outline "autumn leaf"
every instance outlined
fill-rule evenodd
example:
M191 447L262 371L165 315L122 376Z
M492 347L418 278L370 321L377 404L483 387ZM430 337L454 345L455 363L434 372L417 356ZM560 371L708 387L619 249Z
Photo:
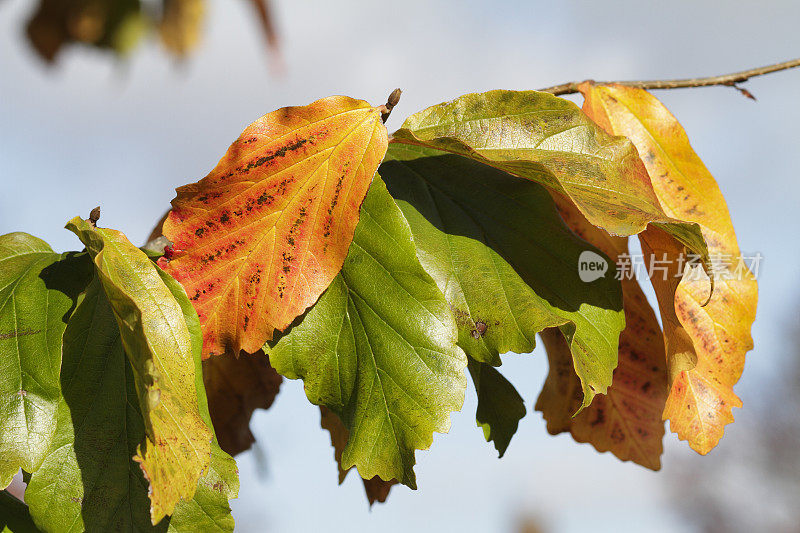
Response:
M154 264L119 231L94 227L90 222L75 216L66 226L81 239L92 257L104 291L110 301L120 330L122 345L133 368L137 393L147 436L147 444L138 446L135 459L140 465L150 486L151 520L154 525L171 513L180 499L191 500L195 493L199 477L208 468L213 434L207 425L198 406L197 380L191 335L181 306Z
M71 318L64 335L62 379L63 399L60 404L56 438L40 470L33 474L26 491L26 500L37 523L43 530L83 530L94 528L101 530L148 529L150 506L147 495L147 483L138 465L132 458L145 434L131 367L126 362L119 331L112 309L99 281L95 279L88 287ZM130 487L127 492L118 487Z
M250 419L255 408L267 409L271 406L279 390L283 378L269 365L269 358L261 351L251 355L243 352L236 357L230 353L208 359L203 362L203 375L211 417L221 448L231 455L235 455L249 449L255 440L249 428Z
M701 256L706 257L706 246L697 225L670 218L662 209L634 146L625 137L611 137L589 119L571 102L543 92L494 90L484 93L467 94L449 102L430 107L409 117L393 136L393 142L419 144L462 155L517 176L535 181L570 199L591 223L615 235L631 235L641 232L651 223L663 228Z
M601 258L602 252L578 238L564 225L547 190L533 182L521 179L463 157L420 146L392 143L380 171L412 230L419 260L446 297L458 325L460 347L473 359L496 366L501 363L500 355L507 352L528 353L533 351L536 333L547 327L559 326L570 339L578 373L584 385L585 405L598 393L605 393L617 363L618 337L624 325L620 284L614 277L612 263L606 275L588 283L580 279L579 262L582 252L596 253Z
M85 254L56 254L45 241L24 233L10 233L0 237L0 428L0 487L6 487L20 468L28 472L35 472L43 460L54 438L60 397L61 337L78 296L91 278L91 264Z
M663 417L670 420L670 429L704 455L720 441L726 424L733 421L732 408L742 404L732 391L743 370L745 353L753 347L750 329L755 317L757 301L757 283L743 263L726 203L715 180L692 148L684 130L672 114L654 97L644 90L619 86L598 86L584 84L580 87L585 97L584 111L602 126L618 135L625 135L635 144L647 169L660 204L670 216L699 224L708 246L713 265L714 291L706 306L712 280L698 269L687 270L682 278L664 280L660 273L652 279L657 294L665 330L670 390ZM676 263L684 250L656 230L650 230L641 236L645 256L657 252L651 259L662 259L665 252L669 263Z
M148 483L139 465L133 458L139 445L146 439L145 426L137 395L133 370L125 355L114 311L99 281L96 277L81 297L64 334L63 365L61 374L63 397L59 407L58 426L54 442L42 466L30 479L25 496L35 521L45 531L56 531L233 531L233 522L227 502L236 495L236 464L212 443L210 467L202 478L192 501L180 500L173 515L154 528L149 521ZM192 327L192 344L199 343L201 337L199 323ZM174 282L173 290L182 291L181 286ZM194 312L183 294L188 310ZM195 357L200 360L199 349Z
M198 312L203 329L204 358L223 353L255 352L278 330L283 330L319 297L341 269L357 224L359 208L388 143L379 108L347 97L328 97L304 107L289 107L267 114L246 128L211 173L199 182L179 188L173 207L164 225L164 235L174 242L174 254L158 263L182 284Z
M349 432L336 414L324 406L320 406L321 416L321 427L329 432L339 473L339 484L342 483L352 468L343 469L341 465L342 453L349 439ZM379 476L375 476L369 479L362 479L367 499L371 507L376 501L384 504L392 486L397 485L397 480L384 481Z
M752 347L752 339L749 346L729 353L721 343L735 341L731 337L737 334L737 325L730 320L737 315L736 309L725 309L732 304L746 312L746 293L742 294L742 301L731 300L732 295L730 284L717 282L710 302L704 307L710 285L706 276L705 283L692 282L692 277L701 275L698 270L688 269L682 274L671 266L651 277L658 301L664 327L664 338L667 354L669 393L662 418L670 421L670 429L700 454L708 453L721 440L725 425L734 421L732 408L743 406L732 388L744 368L744 353ZM677 265L685 251L664 233L652 228L639 236L648 270L656 259ZM722 333L715 330L726 325L732 327ZM719 293L726 294L725 301L717 300ZM716 316L720 322L714 322Z
M303 379L306 395L312 403L326 406L338 416L350 433L342 454L342 469L356 467L363 478L394 479L416 489L415 450L431 447L434 432L448 432L450 425L450 413L461 408L466 388L466 356L458 346L456 326L447 302L434 281L419 263L408 224L377 174L361 211L360 221L342 270L313 307L283 336L265 346L272 365L281 374L290 379Z
M580 403L580 389L563 336L554 330L546 330L541 334L548 356L550 371L535 408L542 412L549 432L554 435L569 430L577 442L588 442L601 452L610 451L623 461L630 460L653 470L660 469L660 458L663 448L664 423L661 416L667 395L665 351L662 334L654 312L647 301L638 281L620 270L625 314L625 328L620 335L618 365L614 372L613 382L605 395L596 397L593 404L577 415L573 416ZM624 262L628 249L627 239L611 236L593 225L564 197L555 197L556 203L565 222L577 235L599 248L615 261Z

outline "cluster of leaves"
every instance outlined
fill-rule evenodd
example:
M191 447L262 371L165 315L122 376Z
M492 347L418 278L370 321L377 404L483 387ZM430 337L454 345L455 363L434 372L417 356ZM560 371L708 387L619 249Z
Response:
M303 380L308 399L321 407L322 427L330 432L341 479L355 466L371 501L383 501L396 482L415 488L415 451L430 447L434 432L448 432L451 412L461 409L470 376L478 398L477 423L502 457L527 409L521 395L498 370L505 352L531 353L539 333L549 357L550 373L536 404L551 433L570 432L577 441L658 470L665 424L701 454L715 446L739 401L732 389L742 370L756 308L756 280L735 263L736 273L680 265L678 255L690 250L708 265L710 254L740 255L723 197L675 118L648 92L630 87L583 84L584 108L544 92L499 91L468 95L414 114L390 137L381 121L387 107L338 96L270 113L248 126L206 178L178 189L172 208L155 232L162 250L138 250L119 232L76 217L67 224L87 249L58 255L37 238L20 233L2 236L0 294L0 480L5 487L20 467L27 474L26 510L12 500L7 514L49 531L84 529L233 529L227 501L238 489L231 455L250 447L249 419L254 409L271 405L283 377ZM668 261L670 276L652 276L664 330L635 279L616 279L614 264L627 253L630 235L638 235L644 250ZM579 259L587 251L602 257L610 267L605 276L581 282Z
M27 35L31 44L41 58L51 63L55 61L59 53L66 45L81 44L112 52L121 57L127 56L138 46L144 36L152 31L156 32L164 48L171 54L180 59L186 57L200 42L206 11L206 0L158 0L154 2L139 0L41 0L27 24ZM277 38L271 20L268 0L249 0L265 33L269 45L274 49L277 45Z

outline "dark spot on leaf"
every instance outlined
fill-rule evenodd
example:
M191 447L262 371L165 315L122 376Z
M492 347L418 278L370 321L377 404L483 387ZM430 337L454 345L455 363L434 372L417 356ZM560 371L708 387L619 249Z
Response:
M475 323L475 327L472 331L471 334L475 339L479 339L483 337L488 327L486 323L480 320Z
M19 337L37 334L43 330L33 330L29 329L13 330L8 333L0 333L0 340L2 340Z
M288 153L299 149L309 141L309 139L297 139L297 140L282 147L265 156L260 157L250 162L246 165L237 168L236 172L240 174L244 174L269 162L277 158L283 157ZM224 177L229 177L234 173L230 173Z

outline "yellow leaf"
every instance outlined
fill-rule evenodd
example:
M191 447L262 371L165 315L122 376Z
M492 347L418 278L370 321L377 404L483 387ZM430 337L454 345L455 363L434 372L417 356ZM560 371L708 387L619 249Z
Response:
M670 389L663 417L670 420L670 429L702 455L707 453L719 442L726 424L733 421L732 408L742 404L732 391L743 370L745 353L753 347L750 330L755 317L757 298L757 283L743 263L726 203L716 182L690 145L687 135L673 115L653 96L641 89L619 86L595 86L583 83L581 90L585 96L584 111L609 132L629 137L637 148L649 174L658 199L665 212L675 218L700 224L713 264L714 288L710 301L704 305L711 291L711 279L697 268L687 269L681 278L674 277L684 248L655 228L650 228L640 235L646 257L659 261L666 258L671 270L651 276L658 299L664 325Z

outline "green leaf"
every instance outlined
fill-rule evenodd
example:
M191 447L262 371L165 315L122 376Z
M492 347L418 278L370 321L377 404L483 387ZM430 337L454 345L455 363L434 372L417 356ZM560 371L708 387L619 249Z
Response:
M455 315L459 330L459 345L475 360L496 366L501 363L499 355L507 352L530 353L535 345L535 334L546 327L559 326L570 341L576 371L583 383L585 407L596 393L605 393L617 363L618 337L624 325L620 282L614 278L614 264L601 251L574 235L562 221L549 194L543 187L462 157L423 147L391 143L386 160L380 168L388 187L411 227L420 261L445 295ZM605 276L590 282L581 281L578 258L587 250L604 259L609 266Z
M75 254L56 254L44 241L24 233L11 233L0 237L0 428L0 487L6 487L20 468L32 473L38 468L50 446L56 426L57 409L60 396L59 375L61 360L61 337L66 325L66 320L79 293L87 283L91 272L91 267L86 257Z
M468 367L478 398L478 404L476 414L477 426L482 427L487 442L492 441L501 458L503 456L513 436L517 430L519 421L525 416L526 412L524 401L512 384L497 370L490 365L476 361L470 357Z
M365 480L377 476L387 481L394 478L415 489L415 449L426 449L432 444L432 433L449 431L449 413L462 407L466 386L466 356L456 345L457 335L455 324L447 303L435 283L419 264L408 225L377 174L361 209L361 217L342 270L319 300L295 326L279 340L266 346L273 367L288 379L304 378L306 394L312 403L326 406L336 413L351 434L343 451L341 466L345 471L354 465Z
M35 521L42 529L50 531L125 531L150 529L147 483L138 465L132 458L145 435L144 425L138 402L132 369L126 359L114 313L96 277L77 305L64 334L62 380L63 399L59 409L59 422L54 443L40 470L33 474L26 492L26 498Z
M21 501L11 494L4 490L0 491L0 532L5 533L37 533L39 532L32 520L27 506Z
M192 343L183 310L161 277L156 266L119 231L97 228L76 216L66 226L82 240L93 258L98 276L111 305L120 330L123 348L131 363L136 390L147 436L146 444L138 447L134 460L140 463L150 487L151 520L154 525L171 513L180 499L191 500L194 495L200 475L209 467L213 434L209 428L198 405L197 385L200 381L192 350Z
M228 497L235 497L235 463L213 444L210 472L202 478L193 500L179 502L172 517L152 527L149 518L148 483L133 456L146 436L131 366L125 355L113 310L97 278L90 285L71 318L64 335L64 359L62 369L63 396L55 442L40 470L33 475L26 492L26 498L37 523L47 531L152 531L233 531L233 522L227 503ZM199 322L190 326L191 338L200 340ZM200 361L200 352L197 348L195 358Z
M191 501L181 500L176 507L174 515L170 518L168 531L177 533L210 532L229 533L234 530L234 522L228 500L236 498L238 494L239 482L235 460L215 443L212 446L210 467L208 472L200 478L198 487L194 497Z
M615 235L632 235L643 231L649 223L657 223L693 251L707 259L707 249L699 226L670 218L663 211L635 147L627 138L609 136L572 102L542 92L496 90L483 93L467 94L452 101L434 106L410 116L393 136L395 142L419 144L466 156L514 175L532 180L570 198L591 223Z

